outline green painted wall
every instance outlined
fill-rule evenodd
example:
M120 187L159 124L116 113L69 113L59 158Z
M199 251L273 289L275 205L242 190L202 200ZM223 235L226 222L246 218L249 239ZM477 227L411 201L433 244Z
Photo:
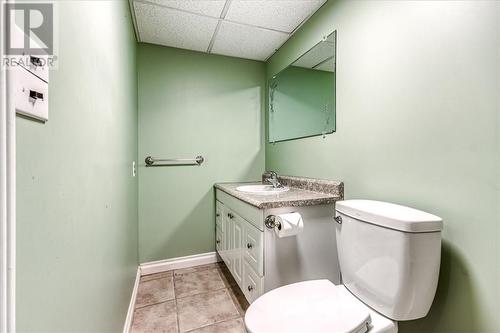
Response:
M379 199L412 206L434 213L444 218L442 267L437 295L428 317L417 321L400 323L400 332L498 332L500 325L498 313L499 305L500 230L499 159L500 56L499 39L500 3L475 1L456 2L448 1L329 1L268 62L268 79L312 46L324 35L338 30L337 69L337 132L324 138L318 137L266 145L266 167L283 174L339 179L345 182L346 198L362 198Z
M139 111L139 156L140 160L139 177L139 247L140 261L144 262L214 251L214 194L212 186L217 182L258 180L264 169L263 116L264 105L265 63L225 57L145 44L139 44L138 49ZM202 153L206 160L201 167L185 166L149 168L144 167L144 158L149 155L159 158L190 158Z
M137 268L137 179L131 176L131 162L137 159L137 102L136 45L127 2L123 1L59 1L59 68L50 72L50 101L49 122L42 124L17 117L17 205L17 318L18 332L117 332L122 330Z

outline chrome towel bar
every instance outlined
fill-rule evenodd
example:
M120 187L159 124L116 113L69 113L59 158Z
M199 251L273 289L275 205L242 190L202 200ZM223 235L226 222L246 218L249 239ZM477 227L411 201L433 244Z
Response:
M193 159L156 159L150 156L146 156L145 161L146 167L172 166L190 166L201 165L204 161L204 157L200 155ZM168 163L156 164L156 163L159 162L166 162Z

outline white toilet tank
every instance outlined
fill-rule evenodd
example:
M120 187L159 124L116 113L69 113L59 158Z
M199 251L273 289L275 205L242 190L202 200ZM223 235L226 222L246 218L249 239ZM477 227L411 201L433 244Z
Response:
M346 288L360 300L380 313L394 320L412 320L426 316L434 298L438 280L440 264L442 219L434 215L410 208L384 202L365 200L348 200L336 202L337 217L342 218L336 229L337 244L342 281Z

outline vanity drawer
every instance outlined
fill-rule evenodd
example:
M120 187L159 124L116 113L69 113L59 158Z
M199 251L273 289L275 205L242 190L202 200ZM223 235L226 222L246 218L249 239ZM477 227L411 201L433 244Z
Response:
M243 268L243 277L242 290L245 296L249 303L251 303L260 296L262 295L263 287L263 278L257 275L250 265L245 260Z
M244 227L244 238L243 245L244 255L244 259L260 277L264 275L263 268L263 232L262 232L246 221L245 220Z

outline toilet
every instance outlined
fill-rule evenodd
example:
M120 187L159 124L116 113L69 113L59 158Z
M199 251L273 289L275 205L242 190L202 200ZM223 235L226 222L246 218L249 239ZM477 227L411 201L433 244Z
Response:
M245 328L248 333L392 333L398 332L397 322L421 318L427 315L435 295L440 268L442 219L434 215L411 208L390 203L370 200L345 200L336 203L336 216L332 223L336 223L336 237L342 284L336 285L325 279L305 281L283 286L266 293L252 303L245 314Z

